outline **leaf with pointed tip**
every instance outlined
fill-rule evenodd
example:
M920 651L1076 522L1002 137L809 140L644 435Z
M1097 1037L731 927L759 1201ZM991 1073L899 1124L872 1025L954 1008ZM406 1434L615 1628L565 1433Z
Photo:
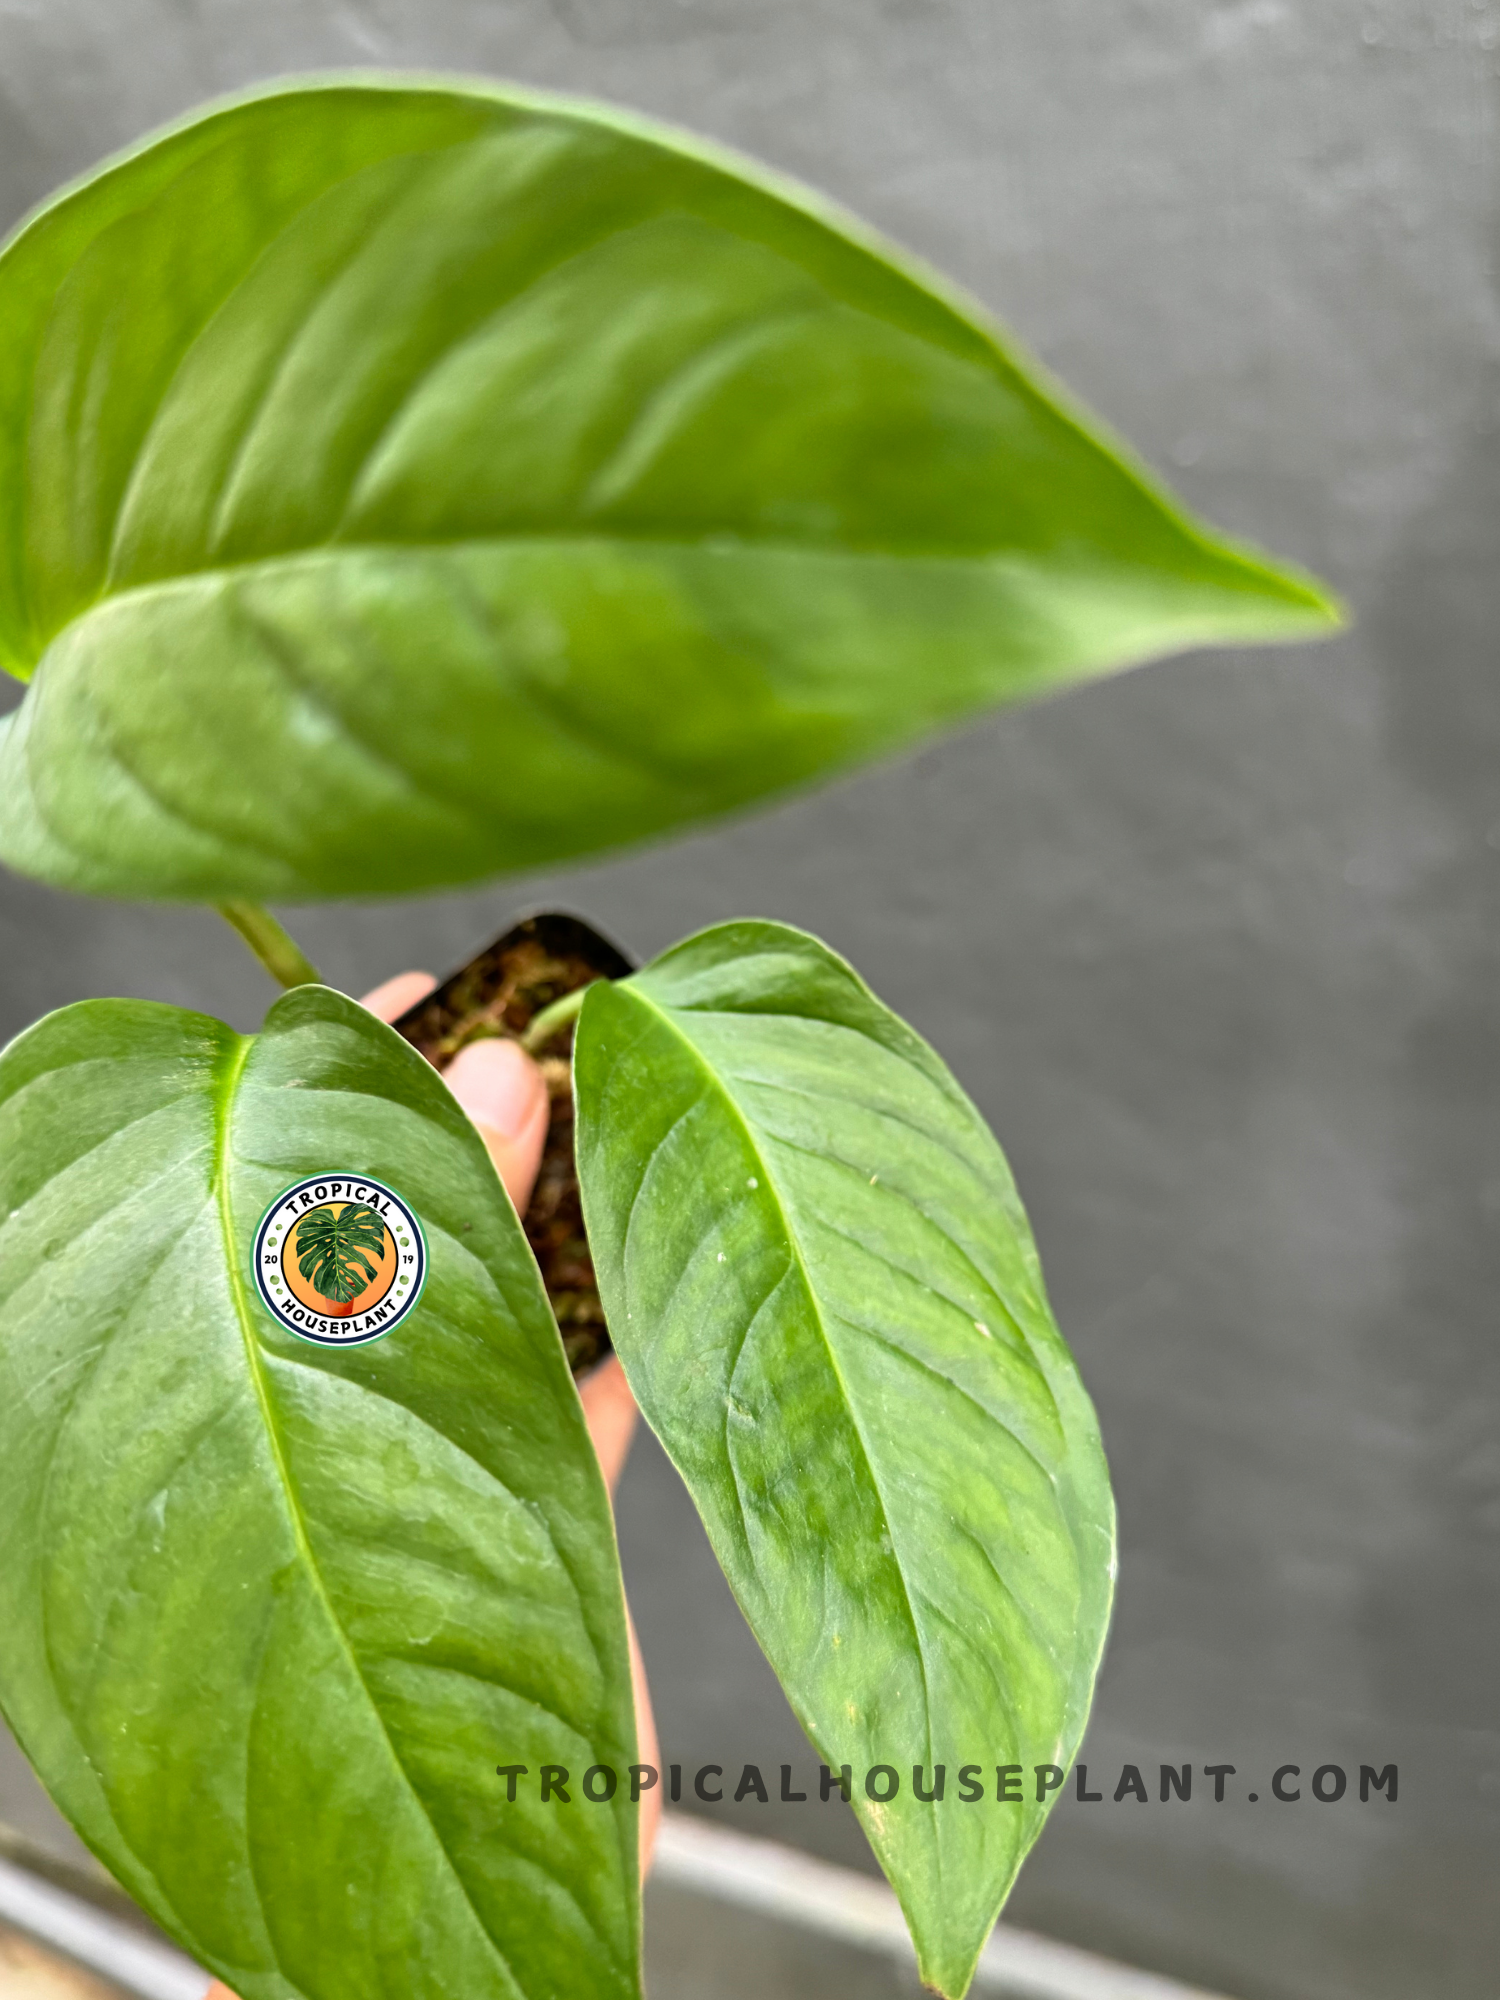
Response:
M853 1768L855 1809L904 1906L927 1982L958 1996L1055 1793L1037 1802L1035 1765L1068 1766L1083 1730L1106 1629L1114 1571L1114 1510L1094 1413L1050 1315L1028 1225L998 1146L939 1058L816 939L771 923L736 923L701 933L624 982L592 988L577 1033L578 1158L589 1235L613 1337L642 1409L683 1475L742 1608L822 1757ZM931 1793L937 1765L946 1773L940 1802L915 1796L914 1766ZM1011 1764L1016 1802L998 1800L996 1767ZM964 1765L984 1796L966 1801L959 1784Z
M476 1133L431 1069L393 1031L338 994L306 986L278 1001L255 1039L199 1015L133 1001L88 1002L49 1016L0 1058L0 1706L55 1800L90 1846L160 1924L245 2000L602 2000L639 2000L635 1809L624 1803L543 1807L535 1774L542 1762L623 1769L635 1756L623 1601L607 1501L557 1332L519 1224ZM253 1300L248 1261L261 1213L295 1179L352 1168L392 1184L421 1216L431 1257L422 1301L384 1340L344 1350L298 1342ZM531 1767L513 1806L495 1766Z
M1315 585L1206 533L1057 394L971 303L803 189L647 121L516 90L366 77L276 88L212 107L107 165L36 213L0 254L0 665L31 683L20 710L0 724L0 859L63 886L129 896L284 899L385 894L523 868L661 833L880 755L966 716L1190 644L1290 639L1327 630L1338 614Z

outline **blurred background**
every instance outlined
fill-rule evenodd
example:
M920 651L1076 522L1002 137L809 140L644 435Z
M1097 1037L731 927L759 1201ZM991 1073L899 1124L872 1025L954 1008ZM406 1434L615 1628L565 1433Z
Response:
M1492 2000L1500 1956L1500 1053L1500 680L1500 288L1500 0L484 0L0 0L0 226L110 150L213 93L288 70L379 65L482 72L601 96L694 126L820 186L963 282L1214 521L1324 572L1352 601L1351 635L1313 651L1182 658L987 724L813 798L659 851L410 905L285 914L333 981L356 992L410 963L443 972L529 907L576 908L641 956L712 920L764 913L820 932L943 1052L1002 1136L1031 1210L1060 1318L1098 1405L1120 1495L1120 1603L1084 1758L1112 1784L1127 1759L1147 1771L1152 1803L1061 1804L1009 1907L1015 1923L1247 2000ZM669 1759L816 1769L659 1448L643 1438L622 1488L620 1537ZM82 902L0 880L0 1036L87 994L147 994L255 1026L272 989L232 933L207 914ZM720 1809L734 1827L872 1868L848 1812L749 1803ZM0 1818L65 1856L68 1840L8 1743L0 1746ZM1306 1772L1398 1763L1400 1800L1313 1802ZM1238 1798L1157 1804L1158 1763L1234 1763ZM1277 1805L1266 1781L1282 1762L1304 1767L1304 1799Z

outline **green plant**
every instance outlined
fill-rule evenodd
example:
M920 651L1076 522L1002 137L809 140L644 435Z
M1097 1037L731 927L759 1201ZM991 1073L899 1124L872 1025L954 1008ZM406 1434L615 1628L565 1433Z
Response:
M635 1758L623 1604L609 1511L537 1266L477 1138L434 1073L394 1032L327 988L260 902L419 890L657 835L863 762L973 713L1191 644L1317 634L1338 615L1317 586L1202 531L959 296L814 198L724 154L617 113L480 85L358 78L282 87L208 109L56 197L0 253L0 663L30 686L0 730L0 857L74 890L217 903L290 990L254 1038L162 1005L88 1001L43 1020L0 1057L1 1701L55 1800L143 1907L245 1997L639 1994L635 1806L504 1797L496 1763L627 1769ZM816 940L772 923L732 923L559 1003L531 1038L575 1027L578 1175L608 1323L643 1409L682 1471L745 1613L828 1764L984 1768L985 1801L853 1798L937 1989L958 1995L1052 1798L1030 1767L1067 1767L1085 1723L1113 1588L1114 1514L1094 1414L1048 1310L1033 1242L999 1149L942 1061ZM397 1186L424 1220L432 1266L420 1307L375 1346L303 1345L258 1303L248 1263L256 1219L289 1183L343 1163ZM303 1225L304 1276L342 1304L372 1268L346 1210ZM1025 1767L1026 1797L996 1802L993 1766Z
M363 1204L350 1203L337 1210L325 1206L310 1210L296 1226L296 1252L301 1273L323 1299L345 1305L357 1297L378 1275L370 1256L381 1259L386 1247L385 1225L377 1213Z

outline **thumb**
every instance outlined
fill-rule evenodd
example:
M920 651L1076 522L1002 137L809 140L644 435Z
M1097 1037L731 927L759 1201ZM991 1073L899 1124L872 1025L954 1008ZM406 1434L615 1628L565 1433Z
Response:
M454 1057L443 1074L448 1088L480 1133L517 1212L524 1213L537 1176L547 1132L550 1108L547 1090L539 1069L515 1040L494 1038L469 1043Z

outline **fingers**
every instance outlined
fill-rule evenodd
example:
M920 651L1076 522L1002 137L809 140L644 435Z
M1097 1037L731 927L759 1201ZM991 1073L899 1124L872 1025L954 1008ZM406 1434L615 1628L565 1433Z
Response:
M661 1772L659 1743L642 1654L627 1603L626 1608L639 1761ZM662 1781L660 1775L657 1784L642 1793L639 1805L638 1835L640 1871L643 1882L649 1873L662 1809Z
M550 1106L546 1087L538 1068L516 1041L496 1038L471 1043L459 1051L443 1075L449 1089L480 1132L518 1214L526 1210L539 1168L548 1126Z
M362 1005L382 1019L389 1022L394 1021L434 989L436 982L431 975L417 971L408 971L388 979L363 997Z
M549 1112L547 1092L538 1069L517 1043L498 1038L469 1044L454 1058L443 1075L447 1085L481 1134L517 1212L524 1213L533 1189L545 1141ZM434 989L436 982L426 973L411 970L387 980L364 996L363 1004L380 1018L392 1022Z
M639 1412L618 1358L612 1355L578 1384L585 1417L609 1492L612 1498L635 1432Z
M585 1417L611 1500L627 1457L640 1414L617 1356L613 1356L585 1377L578 1386ZM627 1605L630 1652L639 1760L660 1771L659 1745L643 1658ZM661 1782L641 1795L639 1826L640 1867L643 1880L649 1872L662 1808Z

